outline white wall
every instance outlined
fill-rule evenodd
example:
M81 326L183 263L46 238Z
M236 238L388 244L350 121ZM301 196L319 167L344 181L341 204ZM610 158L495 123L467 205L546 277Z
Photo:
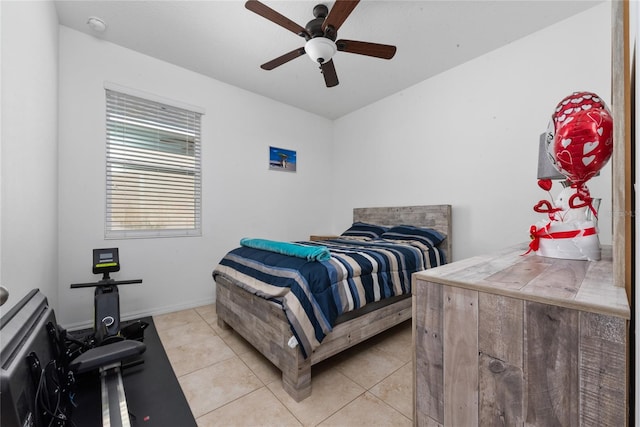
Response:
M610 106L610 5L606 3L423 82L335 121L334 156L334 183L346 182L358 188L358 192L334 192L334 231L343 230L348 224L352 207L447 203L453 206L453 258L457 260L528 240L530 225L545 218L531 210L538 200L550 197L538 187L536 178L539 134L544 132L557 103L573 91L584 90L598 93ZM592 196L604 199L600 211L600 237L602 243L611 243L611 172L608 164L598 177L588 182ZM551 192L557 197L559 183Z
M54 309L57 305L58 273L57 246L58 242L57 189L57 87L58 65L57 52L58 24L56 11L52 2L23 2L1 1L1 104L1 196L0 283L10 291L9 301L1 308L3 312L14 305L33 288L40 288L47 296Z
M331 208L327 169L331 161L331 146L326 141L333 128L330 121L87 35L62 26L60 30L59 115L59 228L60 234L59 307L58 316L61 322L71 326L85 322L92 317L92 288L69 290L69 283L88 282L98 279L91 272L92 248L119 247L122 270L111 276L118 279L143 278L143 285L120 286L122 317L126 317L171 311L213 302L215 294L211 271L229 249L238 246L240 238L250 236L289 240L305 239L311 231L329 230ZM104 240L105 178L105 99L103 86L107 81L205 109L202 123L203 237L119 240ZM269 145L296 150L298 158L297 173L268 171L268 149ZM310 223L318 228L310 231Z

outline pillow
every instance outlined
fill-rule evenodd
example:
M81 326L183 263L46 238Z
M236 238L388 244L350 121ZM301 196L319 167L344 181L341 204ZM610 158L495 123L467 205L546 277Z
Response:
M445 240L446 236L437 231L430 228L416 227L414 226L402 225L400 226L396 226L389 229L380 236L384 239L395 240L412 240L425 242L431 244L433 247L437 246Z
M361 237L372 238L379 238L383 233L387 231L387 227L371 224L360 222L354 222L350 228L343 232L341 236Z

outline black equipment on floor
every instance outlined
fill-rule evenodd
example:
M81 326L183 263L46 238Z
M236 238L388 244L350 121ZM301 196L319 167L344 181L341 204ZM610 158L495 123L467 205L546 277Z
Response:
M76 345L76 351L69 365L69 370L79 375L98 369L100 373L101 385L103 426L130 426L129 414L121 374L122 369L136 364L123 365L123 360L138 356L147 349L143 342L144 330L148 324L139 320L121 328L118 285L124 285L142 283L141 279L118 281L110 278L110 273L120 271L120 265L118 248L93 249L93 273L104 275L98 282L71 284L71 288L95 287L94 298L94 324L93 331L82 339L68 337L69 342Z
M1 367L0 388L0 423L3 427L44 426L68 426L73 407L70 396L75 381L73 375L65 365L65 355L60 351L58 330L54 311L48 304L47 299L37 288L30 292L0 318L0 363Z
M118 248L110 248L106 249L93 249L93 274L103 274L102 279L96 282L71 284L71 289L90 287L95 287L94 298L94 332L95 346L99 346L124 339L142 340L144 326L134 323L124 328L120 328L120 311L118 285L138 284L142 283L142 279L126 280L117 281L110 278L110 273L120 271L119 253Z

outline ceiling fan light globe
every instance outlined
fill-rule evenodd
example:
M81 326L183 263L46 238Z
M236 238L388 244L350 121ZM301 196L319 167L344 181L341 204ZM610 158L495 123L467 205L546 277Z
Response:
M306 42L305 47L305 52L314 63L318 63L322 64L330 60L337 50L335 43L331 40L324 37L318 37L310 39Z

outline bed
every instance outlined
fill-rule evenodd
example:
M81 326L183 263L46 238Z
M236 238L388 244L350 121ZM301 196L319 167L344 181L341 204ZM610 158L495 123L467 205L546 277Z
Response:
M405 272L401 285L395 282L403 274L397 273L390 282L378 276L374 281L380 287L375 296L362 297L363 301L357 302L357 295L349 298L349 303L332 301L333 297L313 299L311 303L300 297L297 283L315 280L307 277L300 279L301 270L316 269L340 259L345 264L353 263L352 257L345 261L341 257L361 256L370 260L382 255L359 251L378 250L381 244L384 254L394 253L389 263L405 267L421 257L411 255L417 249L386 247L390 244L421 247L423 262L409 267L421 270L447 261L451 255L451 205L414 206L373 208L354 208L352 229L358 224L379 225L391 232L399 229L398 225L433 229L444 238L436 241L431 249L425 249L423 243L417 245L409 241L389 242L393 233L383 233L384 239L348 236L333 238L325 241L297 242L329 249L331 260L324 262L309 262L295 257L279 258L272 268L292 273L295 278L290 289L276 288L262 276L252 277L241 271L236 271L236 264L246 264L254 267L254 259L243 258L255 255L263 257L257 263L285 256L278 254L266 254L257 249L240 247L228 253L212 273L216 286L216 308L219 326L224 329L232 328L282 371L282 388L297 402L311 395L311 366L411 318L411 304L410 273ZM329 314L322 312L316 317L306 317L311 312L318 312L318 305L326 304L331 305L335 303L338 308ZM306 311L301 321L294 310L301 307ZM278 263L285 262L301 267L297 270L287 264L282 269ZM354 284L351 280L343 280L346 288ZM307 337L303 323L312 330ZM323 322L331 323L328 327L323 327ZM295 304L290 301L296 293ZM405 251L409 255L400 258Z

